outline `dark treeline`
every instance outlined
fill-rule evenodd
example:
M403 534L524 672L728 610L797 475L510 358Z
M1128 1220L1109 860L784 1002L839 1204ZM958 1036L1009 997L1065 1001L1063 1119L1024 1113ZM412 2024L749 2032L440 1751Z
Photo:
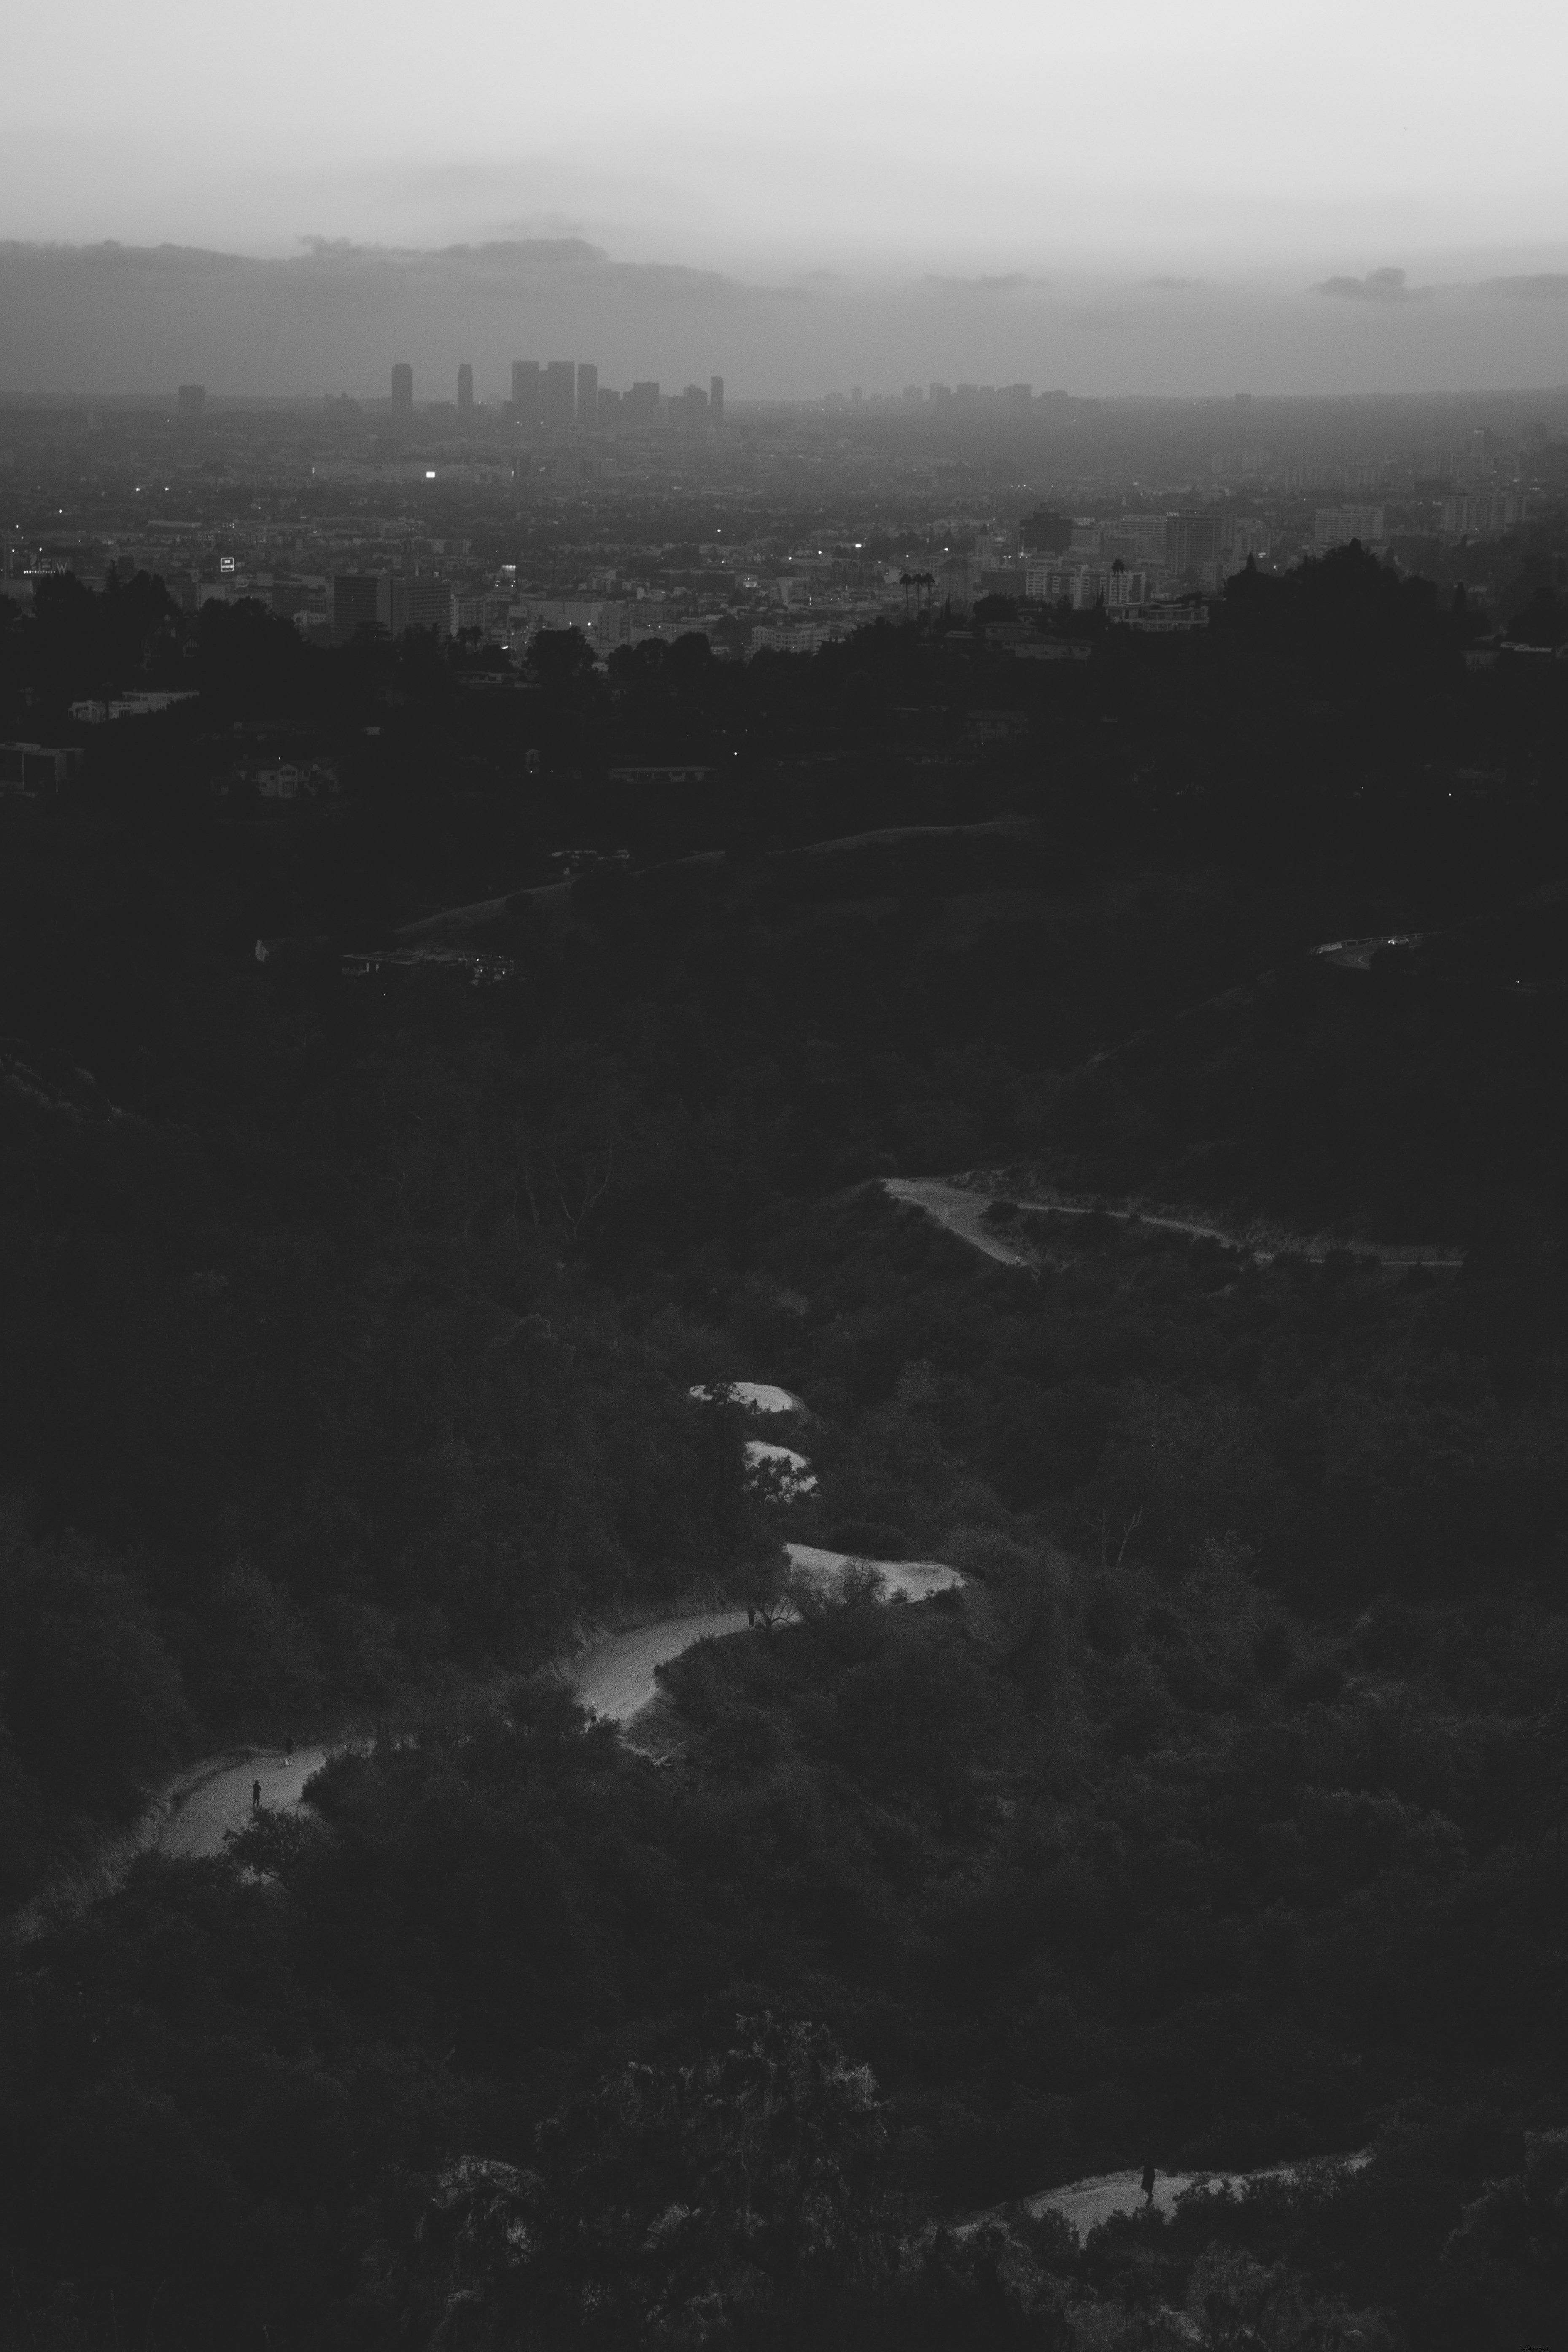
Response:
M67 580L0 622L5 732L57 740L70 698L132 683L196 685L200 701L92 730L78 783L0 805L0 1263L7 1335L0 1417L0 1879L16 1904L183 1761L229 1740L382 1720L409 1734L324 1777L316 1830L265 1821L225 1860L136 1864L122 1893L16 1945L3 1977L6 2327L24 2345L988 2342L1324 2344L1356 2320L1366 2344L1514 2342L1553 2311L1563 2082L1563 1200L1559 874L1568 874L1564 667L1543 654L1467 667L1474 622L1352 551L1278 583L1243 576L1201 642L1142 644L1087 620L1088 663L1018 662L976 627L871 629L810 662L646 646L595 676L572 638L544 639L522 685L476 687L483 655L416 639L317 651L258 606L182 614L145 579L96 596ZM972 1578L962 1600L839 1610L688 1655L665 1678L666 1772L584 1727L539 1672L583 1627L767 1581L784 1535L871 1557L948 1558ZM1357 1240L1452 1240L1468 1252L1458 1276L1244 1255L1098 1218L1043 1224L1036 1272L997 1267L881 1195L876 1177L1000 1165L1095 1192L1146 1193ZM1330 2157L1373 2144L1366 2172L1068 2242L1015 2216L1006 2238L931 2238L927 2221L1100 2169ZM780 1380L806 1400L815 1495L766 1505L746 1485L737 1412L689 1402L693 1382ZM502 898L438 934L509 957L513 977L480 991L436 968L349 981L336 960L420 915ZM329 756L342 790L286 810L207 789L242 728ZM1314 940L1390 929L1425 940L1352 972L1309 958ZM693 786L615 784L610 766L668 757L718 770ZM635 853L530 896L563 845ZM1563 634L1520 549L1531 635ZM757 2153L763 2082L794 2120ZM973 713L1016 713L990 750Z

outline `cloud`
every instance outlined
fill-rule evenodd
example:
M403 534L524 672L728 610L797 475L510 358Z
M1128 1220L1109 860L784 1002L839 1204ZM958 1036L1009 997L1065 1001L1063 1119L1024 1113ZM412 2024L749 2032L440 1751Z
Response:
M1408 285L1406 273L1403 268L1384 268L1369 272L1362 278L1344 276L1331 277L1315 285L1311 291L1334 298L1389 304L1426 298L1432 289L1428 288L1415 288Z
M1529 275L1503 277L1482 281L1479 291L1489 294L1530 300L1568 300L1568 273L1552 272Z
M951 292L1007 293L1049 286L1050 280L1021 272L1013 272L999 275L952 276L928 272L922 281L927 287Z

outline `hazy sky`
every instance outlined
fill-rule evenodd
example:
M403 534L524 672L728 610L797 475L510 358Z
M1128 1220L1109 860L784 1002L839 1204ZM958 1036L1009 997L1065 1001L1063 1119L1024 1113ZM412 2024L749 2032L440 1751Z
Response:
M1568 304L1549 295L1461 297L1448 289L1568 272L1567 7L1562 0L1516 0L1496 18L1465 0L994 0L979 10L928 0L799 0L765 11L697 0L598 0L582 8L474 0L446 13L409 0L276 0L245 12L204 0L79 0L9 15L0 89L0 233L13 240L194 247L288 260L316 238L401 248L580 237L612 259L555 277L539 330L605 338L616 316L605 268L651 262L716 274L709 296L731 314L719 347L681 362L759 392L967 373L1110 389L1205 389L1287 373L1312 386L1568 381ZM320 317L273 351L296 386L378 381L389 276L382 270L364 319ZM466 354L499 370L522 327L492 284L468 313L416 290L402 276L410 357L446 367L434 334L490 320L496 342ZM13 319L0 348L4 381L40 383L75 362L58 295L52 344L23 352ZM1323 296L1308 287L1405 268L1405 295ZM100 364L140 382L132 320L117 321ZM241 320L219 305L213 336L255 378ZM1036 280L966 291L933 280ZM675 373L674 358L650 357L637 372Z

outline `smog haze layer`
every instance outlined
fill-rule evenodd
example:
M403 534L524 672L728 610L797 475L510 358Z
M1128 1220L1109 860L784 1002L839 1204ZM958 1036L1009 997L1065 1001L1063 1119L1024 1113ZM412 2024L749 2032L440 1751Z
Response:
M380 390L392 355L410 359L428 393L446 393L459 351L494 397L515 354L592 356L610 381L721 371L742 399L962 377L1140 393L1446 390L1568 380L1568 165L1555 115L1568 46L1561 8L1533 0L1510 14L1505 55L1481 54L1471 12L1347 5L1073 10L1006 2L977 20L935 7L804 5L764 24L689 0L654 12L612 0L584 21L476 1L456 30L405 5L279 3L261 24L175 0L130 15L95 1L74 13L40 12L9 31L0 169L4 390L158 391L183 374L231 393ZM1506 80L1507 104L1485 100L1487 75Z

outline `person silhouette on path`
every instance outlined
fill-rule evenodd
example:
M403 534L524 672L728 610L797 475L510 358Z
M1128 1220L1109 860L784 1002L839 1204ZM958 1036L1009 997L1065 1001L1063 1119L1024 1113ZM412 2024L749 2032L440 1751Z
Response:
M1151 2159L1145 2163L1142 2177L1142 2186L1146 2204L1152 2208L1156 2177L1156 2167Z
M258 1778L253 1780L252 1796L252 1811L259 1810L261 1802L261 1784Z

